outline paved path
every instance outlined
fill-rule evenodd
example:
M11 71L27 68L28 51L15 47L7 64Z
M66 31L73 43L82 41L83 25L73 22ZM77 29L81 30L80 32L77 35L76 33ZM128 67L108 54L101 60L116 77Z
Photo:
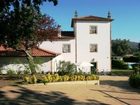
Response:
M128 86L128 77L110 76L101 76L100 78L101 82L99 86L95 85L87 84L65 84L67 85L61 84L54 84L40 85L36 85L16 86L4 86L0 88L0 105L140 105L140 89L134 89Z

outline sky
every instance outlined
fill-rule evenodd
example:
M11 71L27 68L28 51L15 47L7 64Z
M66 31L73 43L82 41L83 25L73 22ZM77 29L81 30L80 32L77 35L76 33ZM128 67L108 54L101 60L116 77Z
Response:
M140 42L140 0L58 0L58 5L54 7L52 3L46 3L41 6L41 10L43 14L47 14L54 18L57 24L61 25L63 31L64 30L69 31L73 30L71 27L71 20L74 16L75 9L78 13L78 16L88 16L90 15L103 17L107 17L107 14L109 10L111 13L111 15L114 20L112 23L112 39L127 39L131 41Z

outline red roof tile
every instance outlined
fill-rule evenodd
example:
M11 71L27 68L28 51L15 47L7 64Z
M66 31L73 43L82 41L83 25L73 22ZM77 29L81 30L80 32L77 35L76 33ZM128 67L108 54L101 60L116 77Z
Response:
M46 50L39 48L35 47L37 48L32 48L31 51L32 56L37 57L53 57L58 55L58 53L56 53ZM25 53L21 51L17 51L11 48L5 48L2 46L0 46L0 56L15 56L13 57L18 56L25 56Z

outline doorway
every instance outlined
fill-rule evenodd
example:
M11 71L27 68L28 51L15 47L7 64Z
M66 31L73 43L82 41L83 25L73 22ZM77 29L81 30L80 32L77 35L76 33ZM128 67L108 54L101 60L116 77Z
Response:
M94 74L97 72L97 62L92 62L90 63L94 66L91 66L91 73Z

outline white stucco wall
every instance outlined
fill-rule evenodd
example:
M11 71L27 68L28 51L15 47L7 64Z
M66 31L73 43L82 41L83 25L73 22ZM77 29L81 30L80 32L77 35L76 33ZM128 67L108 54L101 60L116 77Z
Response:
M111 57L110 50L111 45L110 40L110 22L103 22L85 21L77 21L74 25L74 29L77 39L77 47L75 48L75 39L67 40L60 40L49 42L51 41L45 41L40 45L40 49L41 48L48 50L53 51L57 53L60 53L60 55L54 58L53 58L51 67L52 69L52 71L56 71L57 68L56 65L59 61L65 60L66 61L70 61L73 63L79 64L83 62L92 62L94 58L94 62L97 62L97 68L99 72L104 71L110 71L111 69ZM62 52L62 48L63 44L70 44L71 46L71 52L69 53L64 53ZM97 26L98 31L97 34L90 34L89 31L89 27L90 25L94 25ZM98 51L96 52L90 52L90 44L97 44L98 48ZM75 63L76 59L75 49L77 49L77 63L76 61ZM87 68L89 70L90 68L91 67Z
M56 56L58 57L53 58L51 67L53 72L56 72L57 71L57 67L56 67L60 60L61 61L69 61L73 63L75 63L75 39L68 39L70 40L65 40L51 41L44 41L40 46L40 48L55 52L55 53L59 53L61 55ZM63 44L70 44L70 50L72 50L68 53L64 53L62 52L62 48Z
M77 21L75 24L76 29L77 43L77 62L85 62L83 61L91 62L93 58L96 63L97 61L97 69L100 71L109 71L111 70L110 51L110 23L108 22L94 22L90 21L86 22L81 21ZM97 26L97 32L98 30L97 34L90 34L89 31L89 27L90 25L94 25ZM96 52L90 52L90 44L97 44L98 46L98 51Z

